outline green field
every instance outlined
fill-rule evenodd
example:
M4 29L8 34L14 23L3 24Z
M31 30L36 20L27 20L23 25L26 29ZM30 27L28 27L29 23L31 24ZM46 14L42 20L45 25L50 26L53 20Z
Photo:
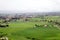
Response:
M60 25L57 25L56 23L56 25L52 23L50 23L45 21L41 21L39 20L44 20L40 18L32 18L30 19L31 21L24 22L19 20L16 22L11 22L9 23L9 27L4 28L0 28L0 32L3 32L4 35L6 33L8 35L6 35L9 39L10 40L60 40L60 27L59 29ZM50 17L52 16L48 16L44 18L48 20L53 20L53 21L57 20L59 22L60 21L60 17L58 16L54 16ZM34 27L35 25L36 24L40 25L40 27ZM49 25L46 27L44 27L44 25ZM37 21L36 22L36 20L37 20ZM1 35L1 34L0 33L0 35Z

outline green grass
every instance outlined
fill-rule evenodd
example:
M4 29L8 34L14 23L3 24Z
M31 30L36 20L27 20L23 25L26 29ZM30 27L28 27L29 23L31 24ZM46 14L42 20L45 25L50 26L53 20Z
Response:
M15 22L11 22L9 23L9 27L5 28L0 28L0 32L6 33L9 39L10 40L31 40L33 39L31 38L36 38L36 40L38 39L41 40L60 40L60 29L56 28L55 25L50 23L41 21L39 22L40 21L36 22L34 20L42 20L39 18L33 18L33 19L32 18L33 22L29 21L31 22L20 22L22 21ZM45 24L49 26L47 27L41 26L39 27L33 28L35 24L41 25L45 25ZM57 17L52 17L52 20L54 18L54 21L55 19ZM27 39L26 37L30 37L31 39ZM59 27L59 26L58 25L58 27ZM0 33L0 35L1 35L1 34Z
M60 34L59 30L60 32L60 30L54 27L49 28L51 27L43 28L45 27L40 27L38 28L30 28L22 31L18 31L14 33L12 33L12 35L21 36L27 37L36 38L43 40L44 39L45 40L50 38L51 40L51 38L56 39L60 39L59 36L60 38L60 36L57 35Z

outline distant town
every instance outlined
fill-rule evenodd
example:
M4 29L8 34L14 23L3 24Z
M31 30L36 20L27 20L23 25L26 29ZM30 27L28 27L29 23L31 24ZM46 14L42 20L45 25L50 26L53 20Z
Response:
M47 16L60 16L60 12L39 12L41 13L38 12L36 13L10 13L12 14L8 13L0 13L0 19L3 18L1 19L10 18L29 18L36 17Z

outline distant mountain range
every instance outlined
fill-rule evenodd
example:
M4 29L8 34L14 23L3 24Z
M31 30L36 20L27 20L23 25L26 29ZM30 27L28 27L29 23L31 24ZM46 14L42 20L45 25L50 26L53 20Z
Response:
M21 13L9 12L0 12L0 15L7 15L5 14L12 15L17 15L15 14L20 15L44 15L55 16L60 16L60 12L33 12Z

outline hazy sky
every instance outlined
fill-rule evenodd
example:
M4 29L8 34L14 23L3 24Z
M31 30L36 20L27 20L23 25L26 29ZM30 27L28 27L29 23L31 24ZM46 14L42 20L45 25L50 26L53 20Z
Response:
M8 11L23 12L45 12L49 11L47 12L52 11L60 11L60 0L0 0L0 10L5 11L3 10Z

